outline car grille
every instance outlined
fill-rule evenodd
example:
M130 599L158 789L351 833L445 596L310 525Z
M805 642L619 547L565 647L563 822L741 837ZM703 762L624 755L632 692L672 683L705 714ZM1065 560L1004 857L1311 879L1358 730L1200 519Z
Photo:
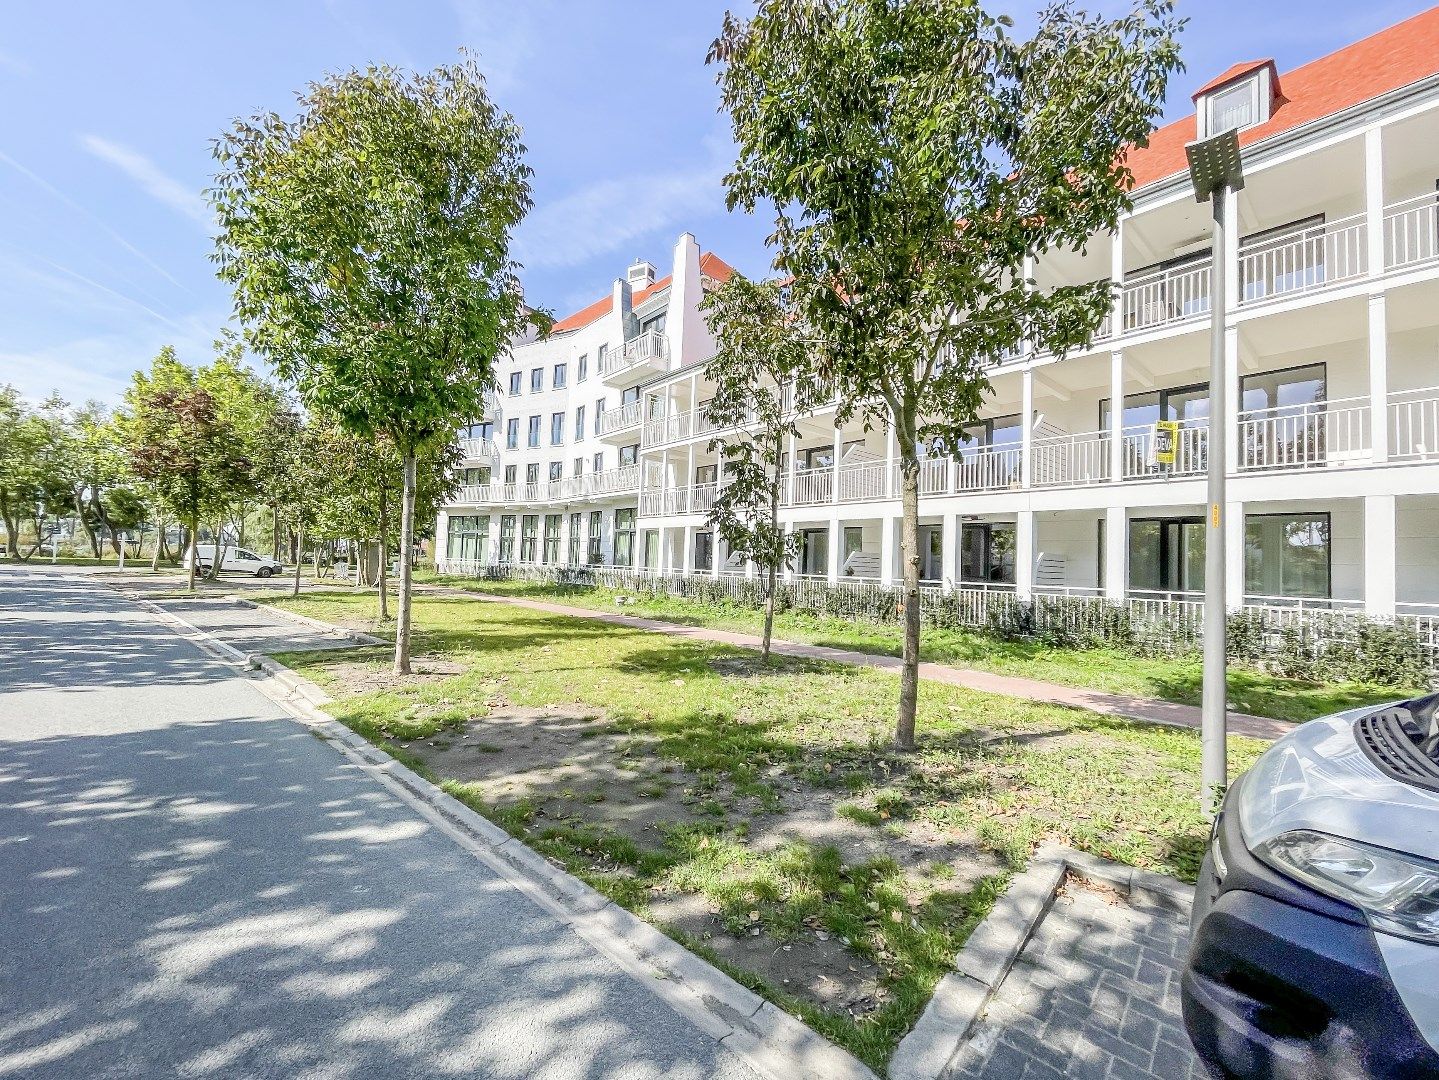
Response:
M1354 732L1361 749L1380 770L1392 778L1427 790L1439 792L1439 764L1424 754L1416 744L1414 736L1406 729L1405 719L1413 723L1412 713L1400 707L1381 710L1364 716L1355 721Z

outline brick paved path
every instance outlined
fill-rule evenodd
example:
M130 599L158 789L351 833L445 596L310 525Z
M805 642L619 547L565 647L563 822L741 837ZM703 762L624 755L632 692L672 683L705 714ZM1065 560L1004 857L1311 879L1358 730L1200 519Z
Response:
M1201 710L1197 707L1129 695L1111 693L933 663L920 664L921 679L964 687L978 691L1080 708L1102 714L1198 730L1201 725ZM596 620L664 634L757 649L762 639L755 635L697 627L617 613L494 594L434 586L418 586L419 590L444 595L506 603L549 613ZM771 644L775 654L819 659L898 672L902 661L897 657L777 640ZM1294 728L1290 723L1233 711L1229 715L1229 733L1264 739L1277 739Z
M1040 923L968 1040L943 1076L946 1080L1202 1080L1208 1076L1189 1045L1180 1017L1179 980L1188 939L1188 915L1149 906L1141 909L1071 882Z

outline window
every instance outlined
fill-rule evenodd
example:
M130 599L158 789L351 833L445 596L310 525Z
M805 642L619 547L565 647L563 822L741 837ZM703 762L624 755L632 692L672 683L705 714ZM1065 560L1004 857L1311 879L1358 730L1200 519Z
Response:
M1241 467L1252 468L1285 465L1299 466L1323 464L1326 454L1326 413L1327 386L1326 367L1323 363L1244 376L1241 381L1240 454Z
M500 520L499 551L499 563L510 563L514 561L514 554L516 517L512 515L503 515Z
M849 563L850 557L863 553L863 528L858 526L848 526L843 528L842 543L841 573L845 576L855 576L855 570Z
M1201 518L1165 518L1134 519L1129 522L1129 586L1131 591L1146 594L1176 594L1201 592L1204 588L1204 524Z
M530 387L530 393L536 393L541 392L543 388L543 368L535 368L531 370Z
M1014 584L1016 580L1015 527L1012 523L966 523L962 524L960 542L960 582L1003 584Z
M538 539L539 519L538 515L524 515L521 524L521 551L520 556L521 562L532 563L536 561L538 553Z
M607 357L607 344L601 344L597 351L597 370L602 377L605 374Z
M484 440L485 441L492 441L494 433L494 424L489 421L473 422L461 428L458 434L460 438Z
M468 467L459 471L459 478L462 485L467 487L478 486L488 486L491 482L491 470L489 466Z
M1258 78L1251 78L1233 86L1218 91L1209 96L1207 103L1208 109L1207 134L1211 136L1233 129L1241 129L1252 125L1258 121Z
M587 354L583 354L578 358L577 365L577 382L582 382L586 381L588 372L588 359Z
M561 445L564 441L565 414L562 412L554 412L551 417L550 439L551 445Z
M603 452L597 452L593 455L592 468L593 472L598 473L603 471Z
M506 485L514 485L517 481L517 465L513 464L505 465L504 472L504 481Z
M568 547L567 561L570 566L577 566L581 564L581 553L583 518L582 513L572 513L569 518Z
M643 534L643 567L647 570L656 570L658 566L660 536L658 530L646 530Z
M800 545L800 556L798 562L798 569L801 574L816 576L826 576L828 572L828 561L829 535L827 529L809 529L799 531Z
M538 463L529 463L526 467L526 483L532 486L537 484L539 480L539 467Z
M621 406L630 404L639 400L640 396L640 391L639 387L632 387L622 391L621 396Z
M1252 514L1245 517L1245 597L1329 599L1331 586L1331 542L1330 515L1326 513L1299 514Z
M453 516L448 519L447 532L446 555L448 559L484 563L487 559L488 534L490 519L487 515L477 516Z
M605 410L605 399L601 398L596 401L594 425L594 434L597 436L601 434L601 423Z
M580 405L575 408L575 419L574 426L575 436L577 440L582 440L585 432L585 428L586 406Z
M699 571L709 571L713 569L714 545L714 535L712 531L697 531L694 537L694 570Z
M592 564L600 564L602 560L602 511L591 511L589 517L588 546L588 561Z
M614 565L624 567L632 566L634 558L635 525L637 514L637 508L623 508L615 510L614 517Z
M519 444L519 423L518 418L509 418L506 423L506 445L507 449L517 449Z
M573 474L575 477L579 477L583 475L584 457L577 457L573 459Z
M638 452L639 447L637 443L629 446L621 447L619 451L619 465L623 467L637 464Z
M664 333L666 326L666 312L659 313L646 319L641 323L640 330L641 335L651 333Z
M562 461L554 461L549 464L549 472L548 477L550 481L559 481L562 477Z
M564 388L567 384L567 365L564 363L558 363L554 365L552 375L552 387L557 389Z
M528 433L528 446L533 448L540 446L540 428L542 417L538 415L529 416Z
M544 521L544 543L542 560L546 564L551 565L559 562L560 535L562 520L562 514L547 514Z
M509 389L510 396L517 396L521 394L522 390L522 372L516 371L510 374Z
M695 485L699 486L715 484L718 478L718 465L701 465L696 466L694 480Z

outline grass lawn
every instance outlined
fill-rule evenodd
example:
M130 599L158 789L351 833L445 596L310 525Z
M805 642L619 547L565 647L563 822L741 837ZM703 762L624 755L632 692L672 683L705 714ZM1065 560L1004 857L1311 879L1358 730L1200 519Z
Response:
M1111 649L1078 650L1002 640L974 632L926 627L922 634L921 653L924 660L1100 690L1200 705L1203 667L1198 656L1140 658ZM1228 678L1230 705L1239 711L1298 723L1339 710L1414 696L1421 688L1365 685L1352 683L1319 684L1233 667ZM786 611L776 615L775 635L788 640L895 656L902 655L901 626ZM634 601L622 609L627 613L691 625L758 634L762 627L762 613L730 605L708 605L671 597L637 597L627 594ZM427 580L470 591L526 597L603 610L617 610L615 590L584 586L563 586L520 580L487 582L429 575Z
M1196 734L936 685L921 688L918 752L898 755L888 745L898 680L885 672L823 662L781 659L767 667L749 650L676 639L588 620L457 598L428 597L415 603L417 675L395 678L384 648L286 655L282 661L330 689L334 715L631 910L652 921L880 1070L965 939L1041 839L1053 838L1098 855L1193 880L1207 835L1197 804L1199 742ZM266 601L354 628L370 626L375 598L368 594L330 593ZM1236 773L1250 764L1263 744L1234 737L1230 757Z

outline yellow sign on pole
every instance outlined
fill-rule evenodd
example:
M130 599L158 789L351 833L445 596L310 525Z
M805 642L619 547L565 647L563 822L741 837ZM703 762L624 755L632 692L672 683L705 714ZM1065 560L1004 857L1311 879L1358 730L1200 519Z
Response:
M1154 439L1154 459L1156 464L1173 466L1176 460L1179 429L1179 422L1171 420L1160 420L1155 422Z

